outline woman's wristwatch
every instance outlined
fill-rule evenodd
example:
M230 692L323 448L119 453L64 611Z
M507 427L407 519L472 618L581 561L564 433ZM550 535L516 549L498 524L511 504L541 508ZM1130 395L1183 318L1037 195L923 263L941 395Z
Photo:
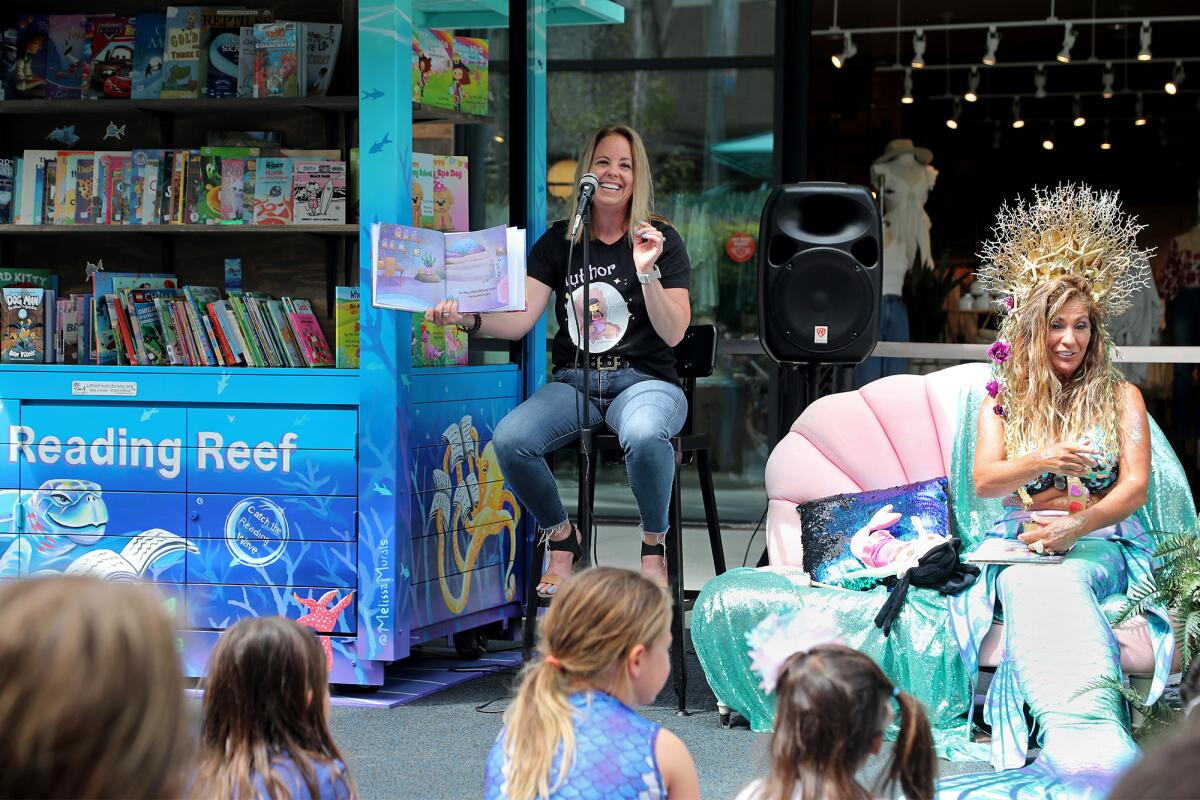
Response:
M473 312L474 316L474 321L470 327L465 326L459 322L456 326L458 329L468 334L473 334L479 331L482 324L482 315L478 312Z

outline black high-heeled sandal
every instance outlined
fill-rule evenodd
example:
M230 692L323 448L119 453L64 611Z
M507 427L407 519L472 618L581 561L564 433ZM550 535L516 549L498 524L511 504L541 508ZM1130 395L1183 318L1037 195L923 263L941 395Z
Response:
M562 539L556 540L546 536L546 546L549 551L568 552L572 554L571 572L582 559L582 536L576 525L572 524L570 534ZM539 584L547 584L551 587L552 591L537 590L538 596L543 599L549 599L553 597L561 583L567 577L545 572L539 580Z
M647 543L643 537L640 552L641 557L663 557L665 567L666 556L665 535L663 541L656 544ZM665 587L670 584L660 584Z

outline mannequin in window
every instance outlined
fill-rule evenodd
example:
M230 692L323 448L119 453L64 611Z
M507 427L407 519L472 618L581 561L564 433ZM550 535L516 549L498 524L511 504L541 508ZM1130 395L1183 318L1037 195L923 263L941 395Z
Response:
M933 188L938 172L931 166L932 152L925 148L915 147L910 139L896 139L888 143L882 155L871 166L871 179L880 196L883 216L883 260L880 341L909 341L908 315L901 296L905 275L917 258L924 266L933 267L930 240L930 220L924 209L929 191ZM906 359L871 357L855 369L855 383L858 387L884 376L906 372Z
M1160 294L1167 305L1166 318L1170 344L1177 346L1200 345L1200 221L1189 230L1176 236L1170 243L1159 281ZM1170 438L1182 461L1187 464L1190 460L1184 457L1188 443L1194 441L1198 432L1193 419L1200 395L1193 382L1194 363L1179 363L1174 365Z

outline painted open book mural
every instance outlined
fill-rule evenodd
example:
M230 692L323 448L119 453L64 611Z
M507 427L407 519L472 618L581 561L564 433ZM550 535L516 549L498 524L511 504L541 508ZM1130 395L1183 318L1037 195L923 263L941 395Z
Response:
M513 311L525 309L525 233L522 229L499 226L478 231L445 233L409 226L378 223L371 226L373 306L406 311L423 311L448 298L458 298L461 312Z

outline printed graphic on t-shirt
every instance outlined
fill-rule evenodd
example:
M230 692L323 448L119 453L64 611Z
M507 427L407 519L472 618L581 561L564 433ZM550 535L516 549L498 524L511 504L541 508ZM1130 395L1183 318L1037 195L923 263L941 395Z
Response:
M591 283L588 300L585 306L582 286L569 295L573 308L567 308L567 325L569 334L576 347L582 349L583 344L579 334L579 321L588 326L589 348L591 353L602 353L616 346L625 334L629 326L630 314L625 300L613 285L605 283Z

